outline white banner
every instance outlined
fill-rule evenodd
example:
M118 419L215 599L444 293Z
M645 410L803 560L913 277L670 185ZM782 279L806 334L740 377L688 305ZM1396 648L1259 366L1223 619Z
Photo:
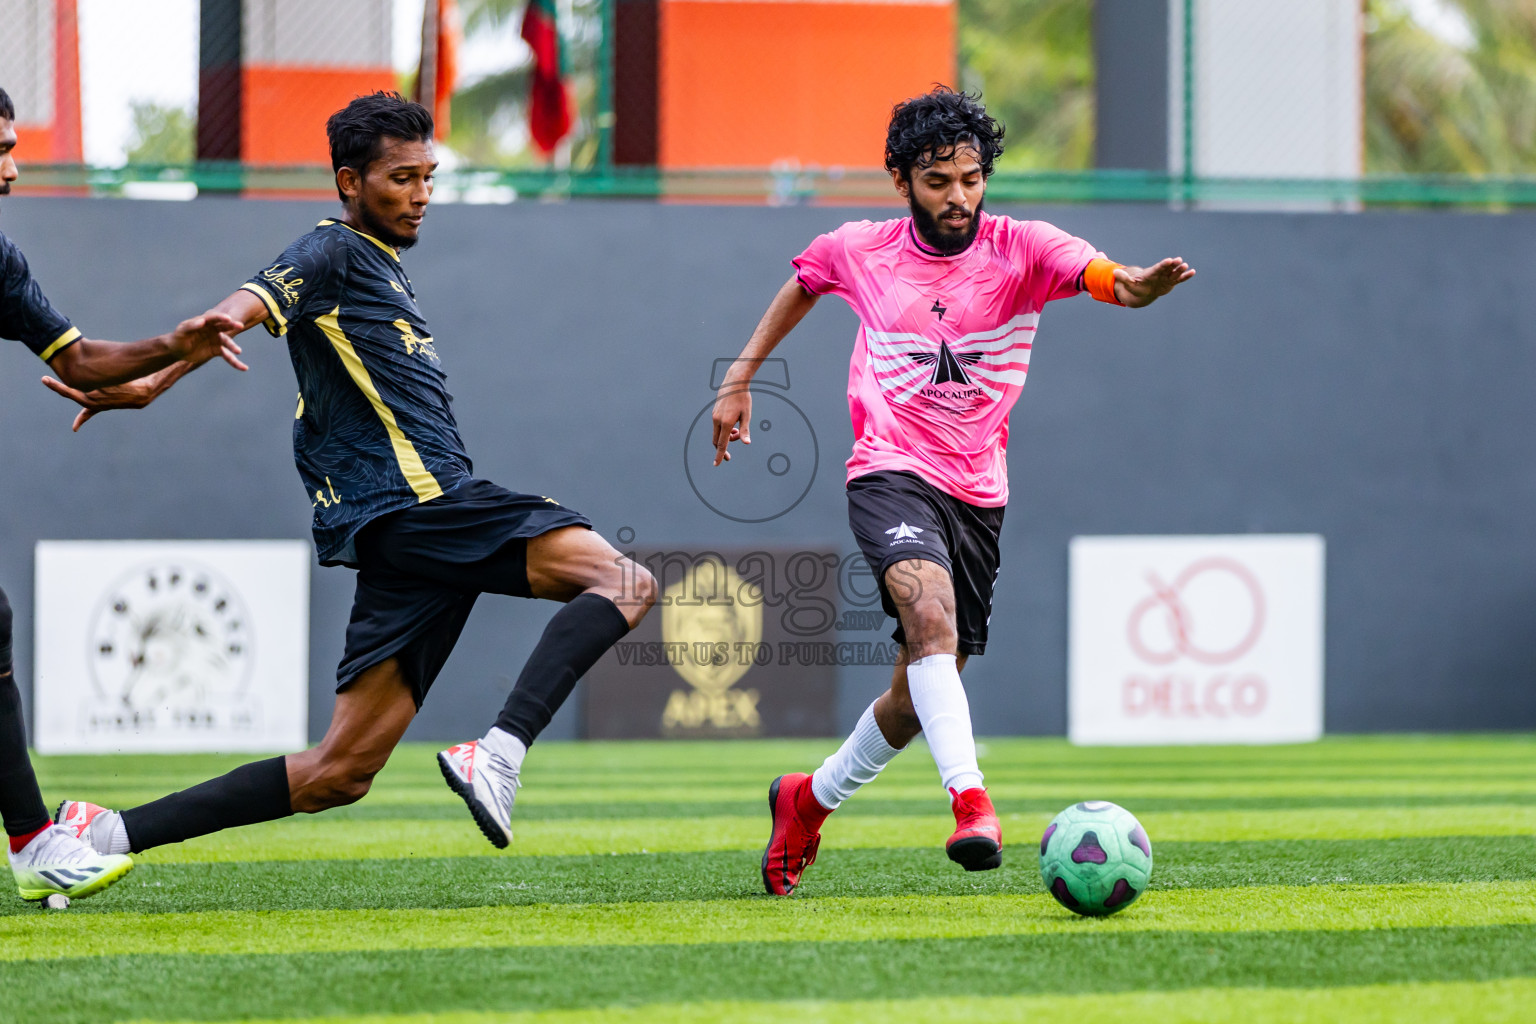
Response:
M1244 535L1236 536L1075 537L1070 544L1069 738L1079 744L1272 743L1312 741L1323 732L1324 541L1316 535Z
M38 542L35 555L35 744L43 753L281 751L303 748L307 741L309 594L310 547L304 541L113 542Z

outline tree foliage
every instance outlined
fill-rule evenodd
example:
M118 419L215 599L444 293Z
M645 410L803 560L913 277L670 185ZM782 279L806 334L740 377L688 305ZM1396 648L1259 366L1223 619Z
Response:
M131 133L126 155L128 164L144 164L161 165L188 164L194 161L196 125L195 114L185 109L144 101L131 101Z
M981 92L990 112L1005 123L1008 145L998 168L1006 170L1081 169L1092 165L1095 124L1092 3L1087 0L959 0L961 84L968 90Z
M1445 0L1465 15L1474 39L1466 49L1431 33L1412 19L1404 0L1369 0L1366 45L1366 170L1373 173L1508 174L1536 173L1536 4L1528 0Z

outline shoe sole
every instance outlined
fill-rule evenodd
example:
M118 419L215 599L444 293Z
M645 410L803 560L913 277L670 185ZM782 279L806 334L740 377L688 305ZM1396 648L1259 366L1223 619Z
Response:
M28 889L18 886L19 894L24 901L41 901L52 895L59 894L64 895L71 901L90 897L103 891L123 878L134 868L133 860L127 860L124 864L101 875L73 891L54 888Z
M793 891L793 885L782 894L775 891L769 879L769 863L775 835L777 831L777 800L784 776L780 776L771 783L768 796L771 824L769 840L764 852L761 865L763 882L768 895L790 895Z
M498 849L506 849L509 845L509 838L501 827L474 797L472 786L460 779L443 753L438 753L437 760L442 774L450 789L464 800L474 820L486 838Z
M991 870L1000 867L1002 861L1000 844L984 836L973 836L958 840L948 845L946 850L948 857L968 871L978 871Z

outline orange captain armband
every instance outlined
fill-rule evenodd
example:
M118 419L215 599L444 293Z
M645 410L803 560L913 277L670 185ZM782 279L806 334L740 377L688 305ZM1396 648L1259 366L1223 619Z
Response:
M1091 260L1082 273L1083 286L1095 300L1116 305L1123 305L1115 296L1115 284L1114 271L1124 265L1102 258L1096 258Z

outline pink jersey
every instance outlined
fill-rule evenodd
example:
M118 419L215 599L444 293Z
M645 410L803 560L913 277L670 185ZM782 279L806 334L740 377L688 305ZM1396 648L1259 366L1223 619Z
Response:
M911 217L881 222L852 222L819 237L794 261L802 285L815 294L836 294L849 303L861 321L850 365L848 396L855 443L848 465L848 480L877 471L908 470L962 501L989 508L1007 504L1006 452L1009 414L1024 385L1040 313L1046 302L1082 292L1082 274L1091 259L1102 256L1091 245L1044 222L1016 220L982 213L975 241L960 255L936 256L916 239Z

